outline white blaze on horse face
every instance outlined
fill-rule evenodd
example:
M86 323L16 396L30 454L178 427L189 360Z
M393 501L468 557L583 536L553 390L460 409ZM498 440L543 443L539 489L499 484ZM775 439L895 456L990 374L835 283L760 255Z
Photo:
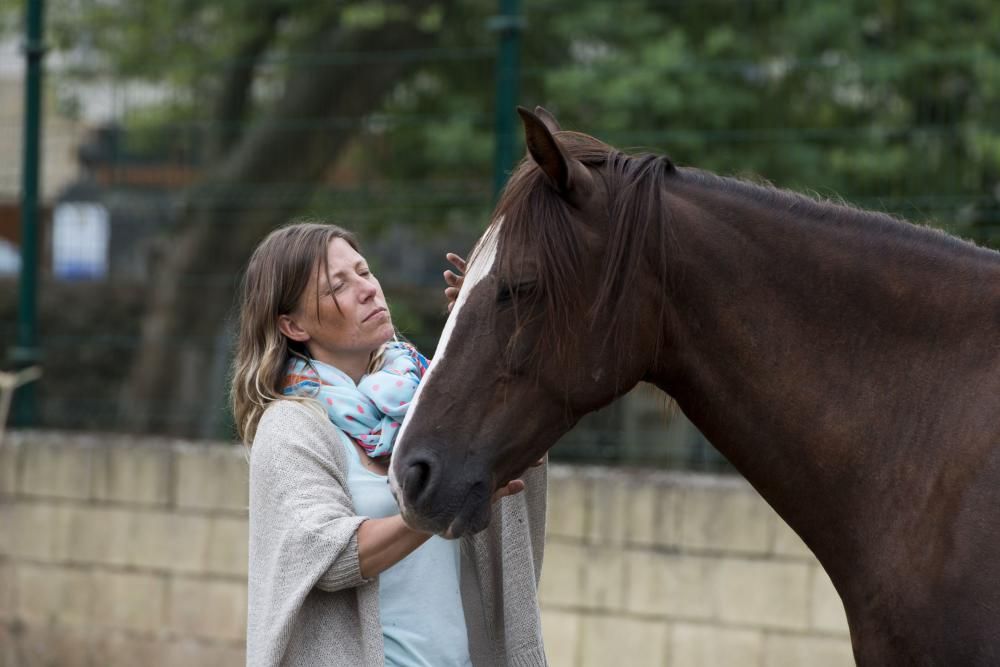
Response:
M498 230L503 219L499 218L491 224L476 245L458 297L444 327L435 352L426 372L417 389L398 432L393 453L399 455L405 442L405 432L411 417L415 412L423 389L429 382L436 366L445 358L452 333L461 314L465 303L474 287L488 275L496 259ZM399 492L398 480L399 474L394 463L400 460L400 456L393 456L393 463L390 467L389 480L392 490L401 510L405 512L403 496Z

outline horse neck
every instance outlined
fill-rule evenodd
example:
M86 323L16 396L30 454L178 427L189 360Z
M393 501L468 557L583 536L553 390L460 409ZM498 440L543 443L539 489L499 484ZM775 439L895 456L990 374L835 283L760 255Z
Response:
M893 449L900 434L917 432L907 420L918 422L941 406L935 383L955 366L954 347L1000 311L1000 296L995 288L984 301L981 285L1000 285L1000 262L987 251L881 216L794 198L779 209L762 196L681 182L667 189L673 240L665 286L670 307L666 327L669 350L648 378L673 396L688 416L824 560L862 547L868 531L858 525L859 516L872 516L885 485L884 472L896 463L911 468L913 451ZM933 451L919 451L924 462L937 456ZM919 434L933 435L933 423ZM995 345L984 339L984 350Z

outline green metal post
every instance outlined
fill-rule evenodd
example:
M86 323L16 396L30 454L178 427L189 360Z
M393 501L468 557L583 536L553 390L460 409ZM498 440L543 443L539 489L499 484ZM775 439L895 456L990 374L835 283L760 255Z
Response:
M38 235L40 177L40 144L42 109L42 64L45 50L43 42L44 0L26 0L26 36L24 47L26 62L22 176L21 208L21 263L16 347L11 350L11 359L20 368L37 363L39 359L37 323ZM27 384L21 388L15 398L14 423L20 426L34 425L36 417L36 408L34 384Z
M515 108L518 99L520 38L523 27L523 20L519 13L520 0L499 0L499 14L489 22L489 27L500 34L497 62L495 120L494 199L498 198L514 165L515 145Z

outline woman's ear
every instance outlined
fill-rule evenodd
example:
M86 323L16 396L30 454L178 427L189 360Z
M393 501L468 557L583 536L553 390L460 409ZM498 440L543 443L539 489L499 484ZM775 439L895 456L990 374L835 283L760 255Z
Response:
M286 314L278 316L277 322L279 331L290 340L302 343L310 341L310 336L298 323L294 318Z

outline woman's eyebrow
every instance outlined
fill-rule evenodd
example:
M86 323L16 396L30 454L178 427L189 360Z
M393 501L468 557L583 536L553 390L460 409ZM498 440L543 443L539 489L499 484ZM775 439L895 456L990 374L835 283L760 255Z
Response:
M349 272L345 269L341 269L336 271L331 274L332 277L344 276ZM362 260L357 262L354 266L355 271L366 266L366 262Z

